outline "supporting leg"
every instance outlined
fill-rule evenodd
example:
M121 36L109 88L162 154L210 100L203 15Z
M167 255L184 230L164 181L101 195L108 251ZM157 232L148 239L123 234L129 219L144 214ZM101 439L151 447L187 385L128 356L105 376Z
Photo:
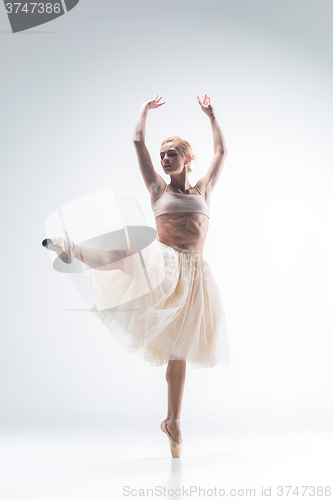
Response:
M166 380L168 384L168 409L167 420L176 419L180 419L181 409L184 390L186 371L186 361L178 360L169 360L166 372ZM167 424L167 429L172 437L179 443L181 443L182 439L180 427L180 423L173 423L171 424Z

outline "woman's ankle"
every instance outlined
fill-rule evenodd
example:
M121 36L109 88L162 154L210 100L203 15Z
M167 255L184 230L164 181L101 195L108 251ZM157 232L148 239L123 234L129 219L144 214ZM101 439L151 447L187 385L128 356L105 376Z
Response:
M172 420L172 421L176 420L180 420L180 416L168 415L166 419L166 421L168 421ZM172 422L175 423L180 424L180 422Z

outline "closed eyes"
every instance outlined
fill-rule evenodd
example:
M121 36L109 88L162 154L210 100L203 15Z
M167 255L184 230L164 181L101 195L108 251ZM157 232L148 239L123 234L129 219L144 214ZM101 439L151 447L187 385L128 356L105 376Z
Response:
M178 153L174 151L171 151L167 152L167 154L170 158L171 157L178 155ZM166 153L161 153L160 156L162 160L165 157Z

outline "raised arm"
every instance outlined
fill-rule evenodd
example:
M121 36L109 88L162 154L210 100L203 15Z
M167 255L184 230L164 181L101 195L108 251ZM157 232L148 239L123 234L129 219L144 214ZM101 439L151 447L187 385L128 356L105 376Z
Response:
M163 178L156 172L153 166L149 152L145 144L146 121L149 109L154 109L164 104L166 102L160 102L162 98L156 95L154 99L147 102L143 103L140 109L135 126L133 139L138 159L140 170L147 188L150 193L152 189L159 181L163 182Z
M224 137L210 102L210 99L206 94L202 103L199 97L197 97L200 107L210 119L213 134L214 156L206 174L200 181L204 183L206 189L209 195L214 188L221 174L223 166L227 153L226 145Z

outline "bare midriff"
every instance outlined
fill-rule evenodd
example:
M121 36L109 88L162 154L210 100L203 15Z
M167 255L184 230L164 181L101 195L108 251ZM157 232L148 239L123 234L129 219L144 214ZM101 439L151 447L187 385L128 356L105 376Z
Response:
M157 239L164 244L174 246L197 253L203 254L204 245L207 235L209 223L209 218L203 214L195 212L170 212L172 213L162 214L156 217L156 226L158 234Z

